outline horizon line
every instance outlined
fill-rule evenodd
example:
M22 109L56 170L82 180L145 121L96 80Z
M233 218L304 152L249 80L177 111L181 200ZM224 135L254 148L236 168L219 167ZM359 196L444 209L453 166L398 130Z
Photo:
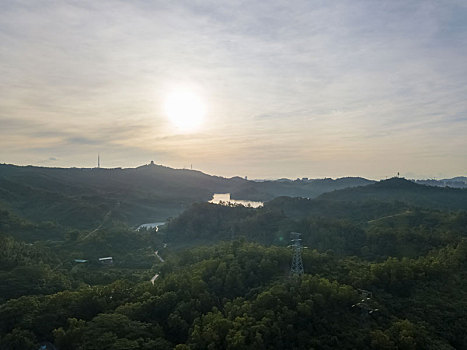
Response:
M290 178L286 177L270 178L256 178L248 179L247 177L236 175L229 177L207 173L201 170L183 167L184 168L176 168L161 164L154 163L154 160L149 163L133 167L104 167L100 166L94 167L80 167L74 166L70 167L56 166L48 166L28 164L24 165L9 163L0 163L0 165L3 165L19 167L29 167L53 169L82 169L93 170L97 169L102 170L122 170L137 169L146 166L157 166L175 170L182 170L198 172L210 176L226 178L226 179L239 178L249 181L259 182L264 181L276 181L283 180L296 181L327 180L325 179L335 180L347 178L359 178L371 181L382 181L394 178L402 178L407 180L422 181L448 181L460 177L467 177L467 175L458 175L448 178L424 177L426 178L411 178L403 176L398 173L395 175L382 177L378 179L373 179L358 175L351 175L335 177L302 177Z

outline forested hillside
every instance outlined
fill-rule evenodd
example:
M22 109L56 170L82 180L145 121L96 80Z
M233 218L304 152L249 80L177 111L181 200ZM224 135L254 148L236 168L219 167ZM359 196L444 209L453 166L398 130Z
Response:
M151 164L135 168L122 169L82 168L45 168L29 166L21 167L12 165L0 164L0 206L32 221L53 221L66 226L87 229L98 226L106 219L122 222L129 225L137 225L147 222L163 221L180 213L194 202L211 200L213 193L231 193L232 198L263 201L282 195L309 197L314 197L324 192L347 187L364 185L373 182L359 178L351 178L304 181L268 181L262 182L248 181L238 177L228 179L216 176L211 176L198 171L183 169L174 169L159 165Z
M398 180L389 180L378 184L330 193L314 199L279 197L256 209L237 205L194 204L158 230L150 229L137 232L118 217L110 215L96 227L84 228L65 216L61 221L31 220L9 210L7 204L0 213L0 349L38 349L40 342L51 342L59 349L407 349L467 349L465 310L467 306L467 211L463 207L465 191L440 188L434 192L426 187ZM304 276L289 276L292 253L290 246L291 231L302 232ZM452 202L452 207L434 205L436 197L442 203ZM112 264L98 259L112 256ZM70 194L63 190L60 194L67 198ZM9 196L18 195L11 187Z
M467 324L464 314L467 299L465 274L467 245L466 241L431 252L427 256L414 259L391 258L379 263L372 263L356 257L337 257L330 253L321 253L315 250L306 250L303 255L306 274L300 278L286 277L291 254L287 248L269 247L235 241L208 248L197 248L174 255L161 269L161 275L153 287L150 282L135 283L120 279L107 285L89 287L84 285L76 289L45 296L30 296L10 300L0 306L1 345L5 349L27 349L44 340L53 341L60 349L207 349L237 349L254 348L277 349L382 349L461 349L467 346L464 330ZM372 296L362 304L361 288L372 292Z
M394 178L387 180L378 182L364 187L354 188L349 188L324 194L320 198L329 200L358 202L372 200L385 202L400 201L417 206L451 210L467 210L467 189L444 187L437 187L425 185L420 185L402 178Z

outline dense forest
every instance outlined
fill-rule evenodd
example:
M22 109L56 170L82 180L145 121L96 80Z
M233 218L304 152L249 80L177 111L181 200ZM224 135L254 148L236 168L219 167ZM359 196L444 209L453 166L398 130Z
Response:
M436 188L409 183L401 179L392 179L367 186L333 192L314 199L278 197L258 209L236 205L217 205L203 202L187 205L187 209L158 229L134 231L133 222L124 217L106 216L105 210L96 214L95 226L88 228L75 224L81 218L42 221L6 205L0 211L0 349L38 349L41 343L51 342L59 349L375 349L467 349L467 317L467 191L460 189ZM304 275L290 275L292 252L290 247L291 231L302 232ZM100 261L101 257L112 257L112 264ZM18 196L12 186L9 191L11 198ZM48 193L38 199L48 201Z
M140 223L162 221L169 217L178 215L195 202L211 200L213 193L231 193L232 198L263 201L272 199L278 196L290 196L315 197L325 192L356 186L367 185L373 181L360 178L325 179L286 181L249 181L239 177L229 178L208 175L196 170L174 169L152 163L136 168L121 169L87 168L46 168L29 166L23 167L4 164L0 164L0 206L30 220L37 221L50 221L82 229L90 229L100 224L104 216L113 221L119 221L131 225L136 225Z

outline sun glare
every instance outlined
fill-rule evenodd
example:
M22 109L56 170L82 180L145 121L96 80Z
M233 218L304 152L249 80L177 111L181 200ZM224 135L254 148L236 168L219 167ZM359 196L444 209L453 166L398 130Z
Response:
M205 114L205 106L199 96L188 90L176 90L168 95L165 102L165 113L173 125L178 129L185 131L194 131L202 124Z

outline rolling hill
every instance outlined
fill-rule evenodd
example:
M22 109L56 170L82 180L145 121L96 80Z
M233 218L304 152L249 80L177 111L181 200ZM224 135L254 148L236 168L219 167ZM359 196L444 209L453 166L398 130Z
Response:
M327 191L354 186L364 185L373 182L361 178L325 179L321 180L271 181L258 182L246 180L238 177L228 178L208 175L198 171L183 169L175 169L151 163L137 168L120 169L84 168L51 168L28 166L0 165L0 207L32 221L54 221L67 226L86 229L98 226L106 218L132 225L148 222L162 221L169 217L177 215L194 202L208 201L214 193L231 193L233 198L265 201L280 196L289 196L314 197Z
M411 181L401 178L392 178L363 187L353 188L348 188L323 194L318 198L321 200L358 202L367 201L392 202L396 201L403 202L410 205L434 209L463 210L467 210L467 189L444 187L437 187L417 184Z

